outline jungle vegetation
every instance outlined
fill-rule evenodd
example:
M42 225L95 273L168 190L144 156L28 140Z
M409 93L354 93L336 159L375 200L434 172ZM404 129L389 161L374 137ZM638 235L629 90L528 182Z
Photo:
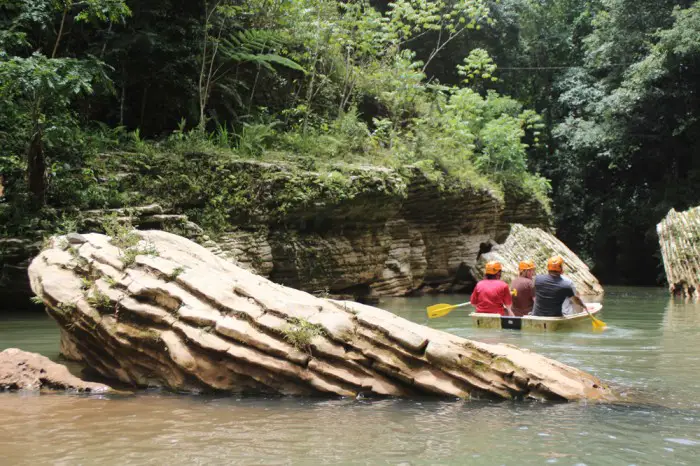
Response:
M343 173L336 167L367 164L399 168L411 164L502 195L504 189L516 189L551 205L559 236L588 261L605 283L654 284L660 271L654 226L671 206L680 209L700 203L693 185L700 172L698 152L698 91L700 56L700 4L691 1L611 0L398 0L394 1L288 0L1 0L0 15L0 233L60 228L75 210L124 206L161 194L124 190L124 173L152 172L162 166L165 182L181 180L200 163L207 170L228 159L283 160L302 169ZM204 227L219 228L225 219L203 216Z

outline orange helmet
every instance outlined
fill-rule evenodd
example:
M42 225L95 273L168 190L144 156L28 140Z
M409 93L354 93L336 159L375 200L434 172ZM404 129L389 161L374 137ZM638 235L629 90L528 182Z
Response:
M547 264L547 270L561 273L563 272L564 262L563 258L560 256L555 256L550 258L549 257Z
M485 268L485 274L488 275L495 275L500 272L501 272L502 268L500 262L496 261L491 261L486 263Z
M534 270L536 267L534 262L530 260L524 260L519 263L519 270L520 272L528 270Z

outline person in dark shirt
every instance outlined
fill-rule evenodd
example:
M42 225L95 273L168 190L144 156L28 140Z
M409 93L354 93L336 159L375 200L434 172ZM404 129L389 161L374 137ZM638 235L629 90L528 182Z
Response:
M548 274L536 276L534 283L535 291L535 300L532 314L536 316L551 317L562 317L562 305L567 298L571 298L573 302L585 308L584 304L575 290L572 282L567 278L562 277L564 265L564 260L559 256L554 256L549 259L547 263Z
M511 309L512 299L508 284L501 280L502 265L496 261L491 261L486 264L485 269L485 279L480 281L476 286L471 296L470 302L476 309L476 313L487 313L504 315L504 309L510 317L514 315Z
M512 309L515 316L522 316L527 315L532 311L534 303L534 296L535 294L533 276L535 272L535 265L533 261L529 260L524 260L519 263L519 276L512 281L510 287L513 292L513 302Z

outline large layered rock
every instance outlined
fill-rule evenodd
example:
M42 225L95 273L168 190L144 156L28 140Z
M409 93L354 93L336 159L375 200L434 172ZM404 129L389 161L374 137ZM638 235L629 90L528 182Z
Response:
M484 263L491 261L499 261L503 267L503 279L509 282L518 275L518 265L521 260L529 259L534 261L537 267L537 273L546 273L546 267L547 259L555 255L561 256L565 262L564 276L572 280L578 292L583 295L592 296L603 294L603 288L584 262L564 244L553 235L539 228L531 228L518 224L513 224L506 241L502 244L497 244L488 252L481 255L478 263L472 272L476 277L483 278Z
M698 296L697 291L700 287L700 207L695 207L680 213L671 208L667 215L657 226L657 230L669 291L674 294L681 294L687 297Z
M10 348L0 352L0 391L66 391L92 393L105 393L113 390L105 384L86 382L72 375L65 366L53 362L46 357L35 353L26 352L15 348Z
M111 239L100 234L72 235L58 238L32 262L29 271L33 291L46 303L48 311L61 327L64 351L108 377L138 386L159 385L175 390L218 390L226 392L355 396L360 394L399 396L428 395L483 398L558 400L612 400L613 393L595 377L574 368L509 345L492 345L467 340L410 322L385 311L357 303L326 300L272 282L243 269L184 238L161 231L140 231L141 242L137 244L131 234Z

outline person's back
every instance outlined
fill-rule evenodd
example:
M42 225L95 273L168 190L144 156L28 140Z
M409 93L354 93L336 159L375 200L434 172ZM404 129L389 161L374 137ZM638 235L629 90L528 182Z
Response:
M546 275L537 275L534 281L535 291L535 301L532 314L536 316L553 317L562 317L562 306L566 298L573 297L575 294L572 283L570 280L559 275L548 274Z
M532 279L535 269L535 263L529 260L520 261L519 268L520 275L511 282L510 288L514 290L512 310L515 316L523 316L527 315L533 310L534 298L534 283Z
M504 308L508 315L513 315L511 310L512 300L508 284L501 280L501 265L497 262L490 262L486 264L485 274L487 278L478 282L472 294L470 302L475 308L477 313L487 313L505 315Z

